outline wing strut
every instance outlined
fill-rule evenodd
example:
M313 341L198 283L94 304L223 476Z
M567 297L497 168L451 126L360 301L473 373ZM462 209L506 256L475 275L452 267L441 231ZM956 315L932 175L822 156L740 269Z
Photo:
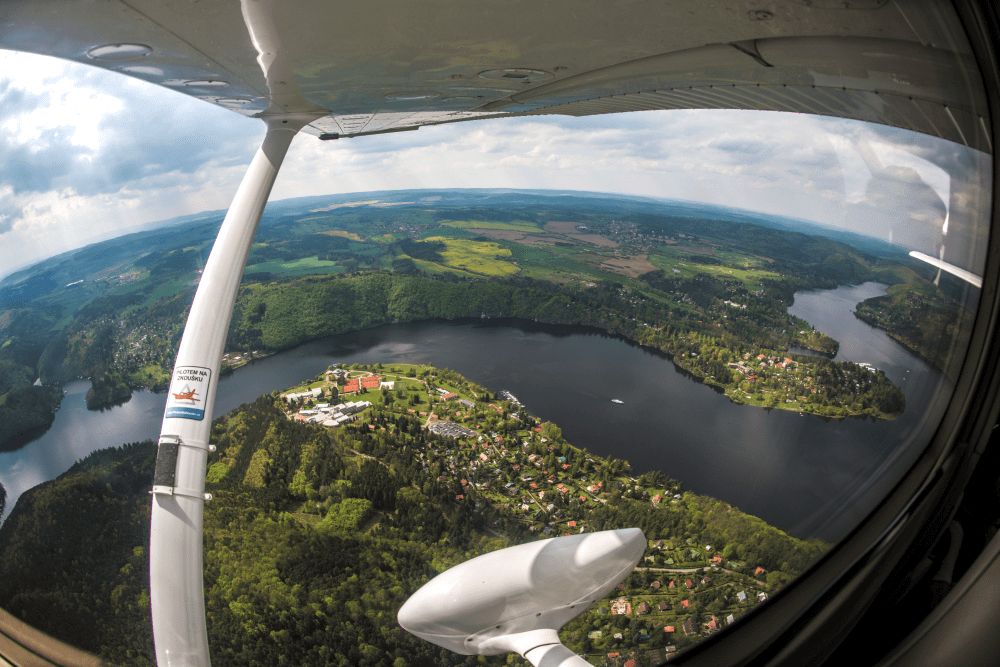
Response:
M203 504L211 496L204 493L209 441L219 371L231 315L248 252L261 215L287 149L302 125L299 120L275 119L268 122L268 130L239 187L224 220L206 264L186 324L175 363L159 441L152 497L150 556L150 588L154 640L157 663L161 666L210 666L203 588Z

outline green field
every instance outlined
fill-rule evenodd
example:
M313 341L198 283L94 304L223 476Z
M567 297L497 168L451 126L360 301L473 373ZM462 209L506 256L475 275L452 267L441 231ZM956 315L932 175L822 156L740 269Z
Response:
M437 241L445 244L446 248L441 254L446 266L459 269L480 275L495 277L506 277L518 273L519 269L517 265L508 260L512 254L510 250L494 242L476 241L436 236L425 239L427 241Z
M748 287L759 287L764 280L780 280L782 276L778 273L760 267L764 263L756 257L730 252L725 252L709 255L703 255L686 251L683 247L664 246L649 255L650 262L670 277L691 278L697 275L705 275L724 280L738 280ZM702 257L707 257L711 261L717 261L721 263L704 263L697 260Z
M286 277L295 277L319 273L335 273L339 272L336 261L322 260L315 256L311 256L289 261L270 260L250 265L246 267L245 273L249 275L255 273L269 273Z
M472 220L446 220L439 223L444 226L460 229L482 229L508 231L527 233L542 233L543 231L539 226L534 223L527 221L517 221L507 222Z

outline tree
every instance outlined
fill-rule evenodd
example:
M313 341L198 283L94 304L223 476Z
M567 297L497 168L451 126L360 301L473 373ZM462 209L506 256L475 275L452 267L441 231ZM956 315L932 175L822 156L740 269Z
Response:
M546 422L542 424L541 431L542 436L550 440L558 440L562 439L562 431L557 425L551 422Z

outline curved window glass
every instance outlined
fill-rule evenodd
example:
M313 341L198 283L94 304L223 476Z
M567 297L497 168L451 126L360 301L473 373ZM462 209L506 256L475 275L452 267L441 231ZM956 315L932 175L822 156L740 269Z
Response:
M647 548L631 574L562 629L561 641L595 665L656 664L738 623L803 573L871 513L916 460L938 427L965 361L987 257L993 163L981 91L965 44L934 47L922 99L881 91L920 71L877 71L864 44L815 44L871 69L841 74L841 93L792 41L733 42L756 68L795 66L802 87L782 82L676 87L582 102L541 115L491 119L328 143L303 135L292 144L248 255L221 364L206 476L204 583L210 647L216 664L481 664L404 633L395 617L405 600L435 575L476 555L540 539L630 527L642 528ZM264 130L226 110L253 103L235 94L212 105L111 73L36 55L0 51L0 139L8 156L0 174L0 608L37 629L116 665L153 661L149 577L150 496L163 409L197 405L202 380L170 384L180 336L227 205ZM488 85L545 85L558 71L517 68L486 72ZM129 74L149 79L152 55L136 55ZM356 134L373 121L340 116L340 130ZM386 95L386 105L423 99L419 91ZM0 615L0 629L10 637L16 620ZM931 103L937 92L965 105Z

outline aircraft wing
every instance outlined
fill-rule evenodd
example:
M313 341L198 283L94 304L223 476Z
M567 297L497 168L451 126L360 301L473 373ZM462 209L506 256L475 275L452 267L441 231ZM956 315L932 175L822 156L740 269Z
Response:
M475 2L382 0L351 3L322 0L5 0L0 6L0 47L51 55L99 66L160 85L248 116L296 112L319 116L305 130L327 139L414 129L420 126L514 115L563 114L575 116L650 109L738 108L803 112L869 121L914 130L990 153L985 101L961 28L950 11L934 0L779 1L766 4L725 0L634 0L612 3L595 0L479 0ZM156 110L150 110L153 132Z

